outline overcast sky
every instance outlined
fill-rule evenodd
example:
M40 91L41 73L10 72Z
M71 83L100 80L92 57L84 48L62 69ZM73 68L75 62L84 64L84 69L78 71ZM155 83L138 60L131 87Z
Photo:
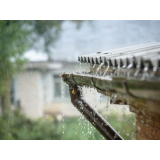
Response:
M56 46L52 50L52 56L54 60L77 61L77 56L82 55L93 53L100 51L106 51L112 49L124 47L156 41L160 41L160 21L92 21L91 23L87 22L83 23L80 29L77 29L75 24L68 21L65 21L62 26L62 31L60 37L54 46ZM31 50L26 53L26 57L33 61L40 60L47 60L47 56L45 54Z

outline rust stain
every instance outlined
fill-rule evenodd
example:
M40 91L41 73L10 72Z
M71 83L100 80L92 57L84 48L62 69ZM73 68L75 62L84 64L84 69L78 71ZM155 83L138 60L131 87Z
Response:
M76 95L75 94L75 91L73 90L72 89L72 94Z

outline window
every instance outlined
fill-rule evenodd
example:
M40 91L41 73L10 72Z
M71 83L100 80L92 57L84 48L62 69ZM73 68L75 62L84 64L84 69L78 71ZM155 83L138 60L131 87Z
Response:
M54 89L55 93L55 97L61 97L61 88L60 79L59 81L56 77L55 82Z
M62 98L63 95L63 98L69 98L69 89L67 85L63 82L62 81L60 77L56 75L55 77L54 75L54 97L57 98Z

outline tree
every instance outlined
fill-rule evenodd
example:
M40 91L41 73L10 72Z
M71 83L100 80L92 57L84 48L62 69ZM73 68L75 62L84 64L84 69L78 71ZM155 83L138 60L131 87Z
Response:
M0 21L0 94L1 106L4 111L5 107L6 109L10 107L10 99L11 85L12 77L15 72L19 70L26 60L24 57L24 52L33 47L34 48L39 48L39 44L38 46L36 45L40 42L42 47L40 49L44 51L49 55L50 55L50 48L51 44L57 40L60 34L61 28L61 26L64 21L42 21L38 20L30 21L21 21L11 20L13 21L3 20L5 21ZM82 21L72 21L77 24L77 28L81 25Z

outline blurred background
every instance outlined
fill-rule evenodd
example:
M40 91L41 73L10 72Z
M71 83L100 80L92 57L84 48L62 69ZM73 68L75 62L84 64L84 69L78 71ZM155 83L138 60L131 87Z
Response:
M73 106L70 101L68 86L63 83L59 75L64 72L74 72L79 70L78 61L78 56L119 48L146 43L160 41L160 21L82 21L45 21L0 21L0 139L50 139L55 140L86 139L104 139L100 134ZM135 115L129 111L129 106L121 105L114 105L109 102L115 97L107 97L92 89L83 88L84 97L122 136L125 139L135 139ZM82 70L86 66L81 66Z

